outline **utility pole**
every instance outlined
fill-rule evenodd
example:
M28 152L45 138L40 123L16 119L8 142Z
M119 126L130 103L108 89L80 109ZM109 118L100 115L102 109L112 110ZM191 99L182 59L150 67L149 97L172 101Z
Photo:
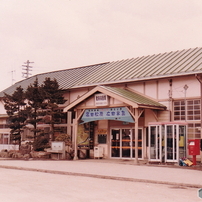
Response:
M30 63L34 63L35 62L31 62L28 60L25 62L23 63L27 65L21 65L26 68L21 69L26 71L24 72L22 72L22 76L23 78L27 78L30 76L28 75L32 75L30 73L32 66L30 66Z

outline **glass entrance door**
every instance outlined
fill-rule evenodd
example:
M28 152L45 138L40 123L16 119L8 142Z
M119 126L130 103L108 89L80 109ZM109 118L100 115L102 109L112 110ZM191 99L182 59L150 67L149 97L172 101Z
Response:
M186 151L186 126L184 125L179 125L179 158L182 158L187 156Z
M180 157L181 158L186 155L186 125L167 123L169 124L162 124L150 125L149 128L149 160L151 161L166 162L178 162Z
M134 129L112 129L111 132L111 157L128 158L135 158L135 136ZM138 129L138 158L142 158L142 129Z
M138 158L143 158L143 151L142 153L143 149L142 151L143 147L143 130L144 129L140 128L138 130ZM135 158L135 131L133 128L132 132L133 130L132 137L132 157Z
M111 132L111 157L120 157L120 145L121 147L120 142L120 136L121 130L119 129L112 129Z
M131 144L132 136L131 132L132 133L131 129L123 129L121 130L122 132L122 140L121 149L122 147L121 157L126 158L131 158Z
M170 162L169 161L173 162L177 161L177 160L179 157L179 146L178 148L179 142L179 133L177 133L177 125L166 125L165 130L166 136L166 140L165 144L166 148L165 153L165 158L166 162Z
M164 146L164 142L162 134L162 127L161 125L158 125L154 126L150 126L149 135L149 150L150 148L149 155L150 155L149 158L151 161L162 161L162 155L164 154L162 154L164 150L163 148Z

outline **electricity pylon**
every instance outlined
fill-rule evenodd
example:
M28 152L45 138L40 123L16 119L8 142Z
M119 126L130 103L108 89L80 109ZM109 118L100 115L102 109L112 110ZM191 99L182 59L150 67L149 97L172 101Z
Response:
M22 77L24 78L28 78L29 76L30 74L31 76L30 71L32 71L31 68L33 67L28 64L33 63L35 62L31 62L28 60L23 64L27 64L25 65L21 65L25 67L25 68L21 69L26 71L24 72L22 72Z

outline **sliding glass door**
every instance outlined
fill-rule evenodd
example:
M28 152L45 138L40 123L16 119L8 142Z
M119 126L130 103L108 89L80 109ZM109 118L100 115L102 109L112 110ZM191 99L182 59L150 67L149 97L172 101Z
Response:
M124 158L135 158L135 134L134 129L127 129L123 128L125 129L111 129L111 157ZM138 158L142 158L142 129L138 129Z

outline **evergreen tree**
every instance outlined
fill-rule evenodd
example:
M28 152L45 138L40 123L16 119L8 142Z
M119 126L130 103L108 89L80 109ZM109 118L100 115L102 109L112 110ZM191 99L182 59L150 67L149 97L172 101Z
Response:
M34 138L33 146L35 150L42 150L47 145L48 141L47 137L45 137L44 133L45 132L38 128L38 123L44 121L43 116L49 116L51 117L49 122L45 122L45 124L50 124L51 126L52 140L54 140L55 123L56 123L58 118L62 115L58 105L65 102L62 89L60 89L58 83L56 79L51 80L50 78L46 78L42 85L39 85L37 77L33 84L30 84L25 93L21 87L16 88L16 91L11 95L5 94L4 99L5 104L5 108L9 117L12 139L18 141L20 146L21 140L21 133L23 129L27 124L30 124L34 127L30 129L34 133L33 140Z
M23 131L23 127L27 124L25 122L27 118L26 104L25 101L25 95L22 87L21 86L17 88L16 88L15 92L11 95L5 94L3 99L5 103L4 107L9 117L8 119L9 123L9 126L11 130L11 140L13 140L19 144L20 147L21 143L21 132Z
M42 120L41 116L43 115L42 112L43 104L45 99L43 90L42 89L38 82L38 81L37 77L33 84L30 84L27 89L25 93L25 94L27 101L27 108L28 116L27 123L31 124L33 127L33 129L30 129L33 131L34 135L34 141L36 140L37 136L41 131L38 127L37 129L37 123L41 121Z
M59 88L59 85L56 79L51 80L50 78L46 78L42 86L42 88L44 92L45 97L44 108L46 108L47 115L51 116L51 120L50 122L51 126L52 140L56 139L55 138L55 123L57 123L58 117L59 119L62 115L62 113L60 109L59 108L59 104L64 104L66 100L64 98L62 89Z

